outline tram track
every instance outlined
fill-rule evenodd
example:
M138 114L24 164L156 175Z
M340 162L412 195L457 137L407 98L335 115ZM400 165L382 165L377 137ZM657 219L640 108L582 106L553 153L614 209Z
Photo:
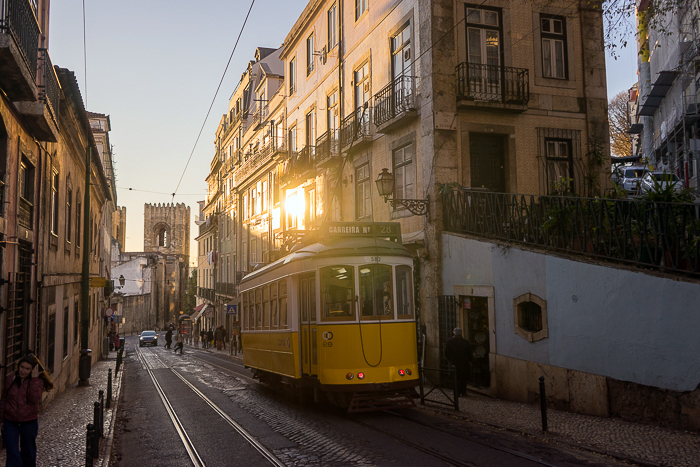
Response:
M156 360L162 364L164 368L168 368L179 379L196 395L206 404L222 419L229 425L270 464L279 467L283 467L286 465L253 436L210 399L185 378L181 373L168 365L154 352L153 355ZM178 434L192 462L195 467L205 467L206 465L197 451L184 426L177 415L175 410L152 370L141 349L137 349L138 358L148 373Z

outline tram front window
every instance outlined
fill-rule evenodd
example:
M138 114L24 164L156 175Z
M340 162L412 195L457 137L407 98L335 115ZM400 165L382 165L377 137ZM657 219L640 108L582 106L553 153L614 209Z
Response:
M321 284L323 296L323 318L332 320L337 319L347 320L354 319L355 315L354 306L354 268L351 266L332 266L321 269Z
M393 318L394 314L393 305L393 293L391 267L382 265L366 265L359 268L360 274L360 295L361 317L368 317Z

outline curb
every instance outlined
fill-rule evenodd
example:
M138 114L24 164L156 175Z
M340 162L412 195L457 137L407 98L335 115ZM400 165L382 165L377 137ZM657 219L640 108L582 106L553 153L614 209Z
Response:
M101 467L110 466L111 452L113 443L116 418L121 391L121 384L122 378L125 368L124 364L122 364L121 368L122 372L115 375L114 383L118 382L118 384L113 384L113 386L118 388L117 393L112 395L114 400L112 407L112 413L110 423L110 428L108 437L106 438L106 442L102 450L101 454L103 454L99 460L99 465L96 461L93 465L98 465ZM127 353L126 347L123 354Z

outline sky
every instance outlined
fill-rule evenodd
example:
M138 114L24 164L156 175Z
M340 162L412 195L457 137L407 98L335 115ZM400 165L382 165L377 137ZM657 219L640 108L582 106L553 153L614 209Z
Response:
M87 110L109 115L111 124L110 138L116 171L118 204L127 208L127 237L124 251L143 251L144 203L184 203L191 207L191 236L190 261L195 264L197 227L194 222L198 212L197 202L206 198L206 179L214 152L214 135L222 115L228 111L228 101L256 47L279 47L306 5L307 0L256 0L205 125L205 119L225 70L250 5L249 0L200 0L196 2L180 0L85 0L85 37L83 33L83 0L53 0L50 5L49 50L54 65L75 71ZM606 56L609 97L629 88L636 80L636 52L633 41L632 46L622 50L617 60ZM87 47L83 50L84 36Z

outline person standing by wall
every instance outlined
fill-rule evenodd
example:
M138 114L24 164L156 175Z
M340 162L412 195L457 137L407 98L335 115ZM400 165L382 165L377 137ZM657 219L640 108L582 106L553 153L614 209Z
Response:
M40 407L42 391L50 391L53 387L53 383L46 373L41 370L39 361L31 354L20 359L17 371L8 375L6 379L2 398L0 402L0 417L3 429L2 435L7 451L6 466L36 466L36 439L38 432L38 415Z
M224 332L223 326L219 326L214 333L214 338L216 342L216 347L219 352L222 348L222 346L224 338L225 330Z
M166 342L165 347L166 349L170 349L171 348L172 340L172 335L173 333L171 328L169 327L166 333L165 338Z
M467 382L469 371L469 366L472 352L470 343L462 337L462 331L460 327L453 330L453 337L447 340L445 347L445 356L452 365L454 365L457 373L457 391L459 396L466 395Z

